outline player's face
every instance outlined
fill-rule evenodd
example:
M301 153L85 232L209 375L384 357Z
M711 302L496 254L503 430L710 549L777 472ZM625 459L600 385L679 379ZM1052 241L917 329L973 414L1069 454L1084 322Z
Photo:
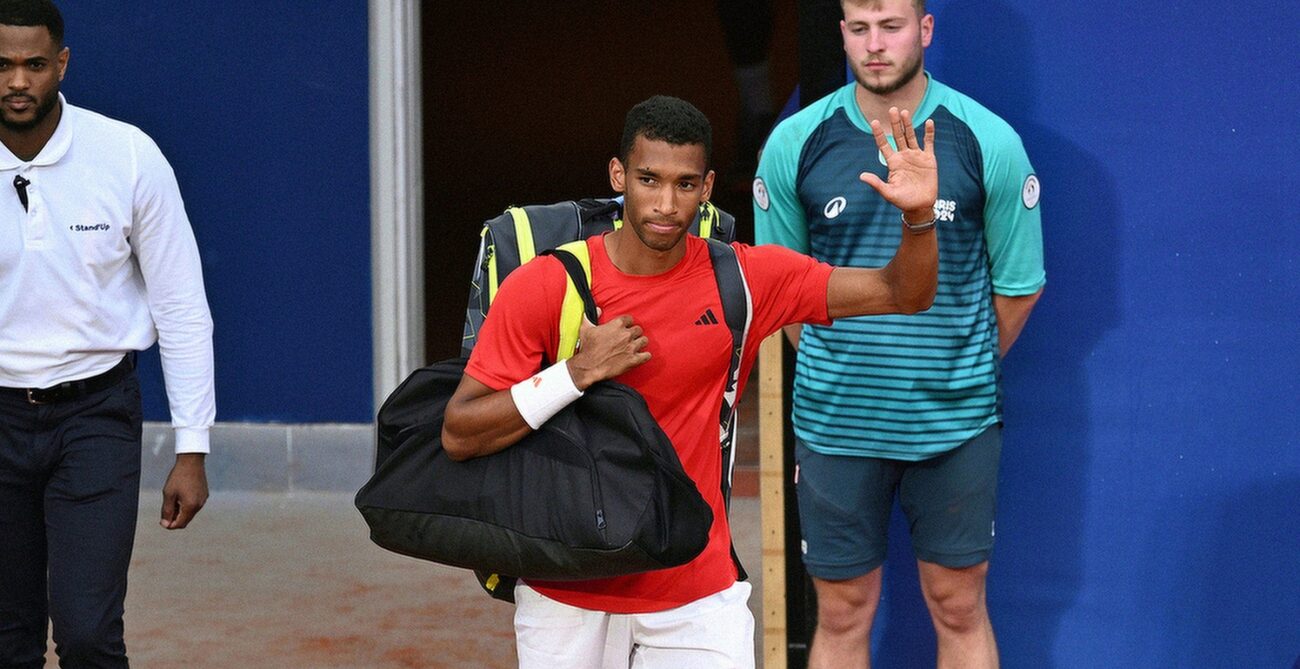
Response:
M66 70L69 52L67 48L58 48L47 28L40 26L20 26L0 25L0 124L10 130L22 131L38 126L58 104L59 84Z
M613 189L624 194L624 221L646 247L659 252L671 251L681 243L695 217L699 205L710 197L715 174L707 168L704 146L697 144L676 145L660 140L650 140L638 134L630 151L625 166L617 157L610 161L610 176Z
M919 16L911 0L880 0L865 6L844 4L845 19L840 24L846 54L858 83L871 93L878 95L887 95L904 87L922 72L924 48L929 46L933 33L933 15Z

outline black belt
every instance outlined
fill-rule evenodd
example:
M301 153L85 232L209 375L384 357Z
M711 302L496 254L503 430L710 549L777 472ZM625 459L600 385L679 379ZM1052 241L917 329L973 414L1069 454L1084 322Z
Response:
M65 382L46 388L16 388L0 387L0 393L9 394L17 394L31 404L36 405L50 404L67 401L110 388L125 378L133 371L135 354L131 353L127 355L114 367L100 374L83 379Z

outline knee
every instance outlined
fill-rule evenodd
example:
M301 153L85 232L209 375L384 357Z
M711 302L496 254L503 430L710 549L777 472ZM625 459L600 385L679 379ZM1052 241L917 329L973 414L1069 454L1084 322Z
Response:
M841 636L865 636L870 630L879 599L879 589L857 589L821 589L818 593L818 628L830 634Z
M969 632L983 627L987 619L986 603L982 589L970 588L955 588L926 594L932 616L937 627L957 633Z

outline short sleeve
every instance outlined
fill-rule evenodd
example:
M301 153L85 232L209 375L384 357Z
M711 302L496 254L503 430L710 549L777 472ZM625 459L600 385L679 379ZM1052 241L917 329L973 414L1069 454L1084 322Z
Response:
M755 221L755 241L759 244L775 244L807 254L810 248L806 219L798 197L796 186L798 163L801 147L795 126L787 120L776 128L763 151L753 184L753 206Z
M758 342L786 325L798 323L829 324L827 289L832 266L803 254L775 245L751 246L735 244L751 296L753 311L749 340Z
M565 287L563 266L556 259L541 255L510 273L502 283L479 332L478 339L467 364L466 373L494 390L503 390L537 372L545 361L552 357L558 345L559 316Z
M1041 187L1019 137L1007 126L985 143L981 141L984 158L984 183L987 194L984 211L986 244L988 249L994 293L1007 296L1019 296L1033 294L1045 285L1045 278L1040 200Z

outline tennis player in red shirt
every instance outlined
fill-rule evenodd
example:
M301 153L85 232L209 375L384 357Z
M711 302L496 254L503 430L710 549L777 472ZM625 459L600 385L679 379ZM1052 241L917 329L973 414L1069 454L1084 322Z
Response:
M446 409L442 446L453 459L467 459L507 449L600 380L612 379L635 388L677 450L681 463L715 513L708 546L694 560L678 567L627 576L584 581L520 582L516 587L516 640L521 669L754 667L753 619L747 606L750 584L740 581L730 553L731 536L722 493L718 420L731 354L731 335L725 324L700 315L723 313L705 240L686 234L700 203L709 199L715 176L709 168L712 128L702 113L684 100L659 95L634 106L627 117L619 154L609 162L610 185L625 196L622 228L586 241L591 256L592 293L601 310L598 324L583 323L575 356L542 369L543 362L557 348L559 316L567 279L562 264L552 257L541 256L510 274L500 287L458 388ZM935 294L938 262L932 210L939 189L931 123L927 122L922 150L906 111L891 110L890 119L898 150L891 147L882 124L872 123L877 146L890 167L887 182L865 172L860 179L900 209L905 233L892 261L883 268L835 268L781 247L733 244L751 297L751 324L742 355L740 393L762 340L785 325L867 314L912 313L929 308Z

